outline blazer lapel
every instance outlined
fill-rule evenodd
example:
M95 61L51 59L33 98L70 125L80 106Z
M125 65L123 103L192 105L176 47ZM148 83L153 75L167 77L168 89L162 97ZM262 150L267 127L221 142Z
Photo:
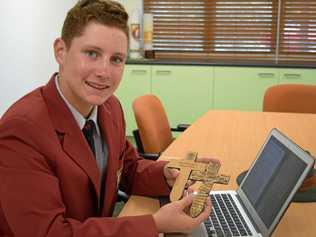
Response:
M64 136L63 147L64 150L75 163L82 168L87 175L91 180L93 184L99 200L100 198L100 172L97 165L95 158L91 150L86 142L81 130L77 128L76 130L79 130L79 132L75 131L71 132L66 132Z
M51 119L56 130L58 134L61 139L62 146L64 150L69 156L87 175L90 179L93 184L95 190L99 201L100 196L100 172L97 166L94 156L85 140L84 136L81 131L74 117L63 100L60 96L57 90L55 83L55 78L56 74L54 74L47 85L43 89L43 97L45 98Z
M116 174L118 163L117 159L119 151L115 149L115 140L117 131L115 131L115 125L112 118L110 110L107 103L103 105L99 106L98 117L98 123L100 127L101 132L104 139L107 144L108 150L108 155L107 168L106 179L104 185L105 190L103 206L102 215L106 215L106 216L110 214L112 210L111 211L112 206L111 203L114 202L113 198L115 197L115 193L108 193L109 191L116 190Z

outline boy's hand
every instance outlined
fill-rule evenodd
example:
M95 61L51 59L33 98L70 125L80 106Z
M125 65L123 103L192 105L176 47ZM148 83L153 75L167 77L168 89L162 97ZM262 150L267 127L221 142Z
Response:
M193 194L185 197L178 201L173 202L166 205L159 209L153 216L157 229L159 233L170 233L174 232L189 233L194 229L198 227L201 223L207 219L210 214L212 205L210 200L208 197L207 203L204 210L200 215L195 218L193 218L186 214L185 211L192 203L193 199Z

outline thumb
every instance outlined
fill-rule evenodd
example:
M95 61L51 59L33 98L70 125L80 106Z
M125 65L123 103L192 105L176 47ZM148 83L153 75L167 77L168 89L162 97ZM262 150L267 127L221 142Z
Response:
M167 179L174 179L178 176L179 172L179 170L172 168L168 168L166 165L164 168L164 174Z
M180 206L182 210L192 204L193 200L193 194L191 194L187 196L182 198L182 199L178 201Z
M172 178L176 178L179 174L179 170L175 169L171 169L170 171L171 175Z

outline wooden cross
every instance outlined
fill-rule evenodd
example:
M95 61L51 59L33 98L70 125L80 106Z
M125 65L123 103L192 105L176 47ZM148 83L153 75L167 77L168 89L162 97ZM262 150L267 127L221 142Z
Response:
M231 176L223 175L218 175L219 167L220 169L220 164L215 162L210 162L207 166L206 170L201 172L199 171L193 171L190 177L191 180L200 181L202 181L202 185L200 186L196 195L197 196L194 196L192 204L190 208L189 214L191 217L195 217L199 215L203 210L206 203L207 198L212 188L214 183L227 184L228 184L230 177Z
M206 164L202 163L196 162L197 157L197 153L193 152L189 152L186 157L185 159L175 159L170 161L167 165L168 168L175 168L180 169L179 175L178 176L176 180L170 193L170 201L175 201L181 199L186 184L190 176L192 170L193 171L198 171L202 172L206 169Z
M202 185L200 186L197 194L194 198L190 210L190 216L195 217L199 215L203 211L207 198L212 187L214 183L227 184L229 180L229 176L221 175L217 175L221 164L214 162L210 162L209 164L198 162L196 162L197 156L197 152L189 152L185 159L179 160L174 159L170 161L167 165L168 168L175 168L180 169L179 174L171 191L170 196L170 201L174 201L178 200L182 197L185 186L188 180L198 181L202 181Z

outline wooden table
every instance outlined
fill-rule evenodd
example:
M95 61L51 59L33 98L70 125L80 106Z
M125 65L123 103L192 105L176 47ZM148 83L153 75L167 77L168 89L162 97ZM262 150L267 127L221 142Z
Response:
M168 148L162 155L161 159L167 156L178 157L183 157L189 151L197 151L200 157L205 156L211 156L220 159L222 166L220 172L226 174L231 174L231 179L229 185L214 185L214 190L237 189L236 177L243 171L248 169L271 129L275 127L279 129L303 148L307 150L316 157L316 115L310 114L303 114L260 112L218 111L210 111L199 119L177 139ZM280 236L284 237L299 236L309 237L316 236L316 203L292 203L272 236ZM159 202L155 199L137 196L132 196L121 212L120 216L145 214L154 213L159 207Z

